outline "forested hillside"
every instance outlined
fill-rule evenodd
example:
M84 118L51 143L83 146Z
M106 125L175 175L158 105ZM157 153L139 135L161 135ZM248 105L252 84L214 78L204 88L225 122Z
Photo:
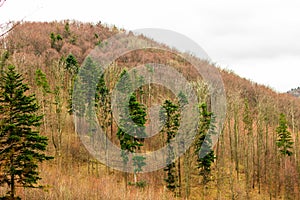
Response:
M130 69L144 63L152 63L171 64L190 81L192 86L197 92L201 117L195 142L181 157L164 168L153 172L143 173L143 160L137 157L135 174L121 172L110 168L97 161L86 149L76 132L73 118L77 108L70 103L81 99L72 99L74 82L81 65L88 65L88 54L98 45L105 45L105 39L123 31L114 26L84 23L73 21L64 21L51 23L27 22L20 24L0 40L0 69L2 73L10 65L14 65L31 89L27 92L35 95L40 106L39 113L44 116L40 131L41 135L49 137L48 154L54 156L53 160L42 163L39 168L41 175L41 183L48 186L43 190L18 187L17 194L24 199L300 199L300 148L299 144L300 118L300 99L287 94L279 94L266 87L242 78L232 72L219 69L207 61L198 61L201 65L216 68L220 71L225 87L227 102L226 118L217 143L210 154L204 160L197 157L199 145L203 144L203 137L207 133L209 124L214 122L214 115L211 111L211 104L207 84L197 76L190 64L172 52L163 52L157 49L138 50L119 57L104 74L98 84L95 104L100 125L106 132L108 138L116 145L129 152L149 152L163 147L174 138L178 129L178 122L181 117L180 112L184 103L184 97L173 93L163 86L152 84L145 84L130 95L130 106L129 114L135 123L139 123L142 132L151 128L147 120L151 114L148 108L153 105L159 105L164 108L162 113L169 117L170 121L158 117L153 123L158 124L162 121L167 125L161 129L160 134L141 140L126 135L114 119L110 102L113 88L125 86L117 83L120 77L125 77ZM0 182L0 196L5 195L8 188ZM290 146L286 145L289 132L291 136ZM134 77L142 81L143 77Z
M289 91L288 92L288 93L293 95L297 97L300 97L300 87L292 89Z

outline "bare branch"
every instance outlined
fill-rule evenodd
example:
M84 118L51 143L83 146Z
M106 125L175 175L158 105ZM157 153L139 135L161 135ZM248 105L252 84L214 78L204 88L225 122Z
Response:
M5 0L0 0L0 7L2 7L2 5L7 1Z
M9 22L5 24L0 25L0 38L2 37L11 31L22 22L20 20L19 22L13 23L14 22ZM3 32L1 31L4 30Z

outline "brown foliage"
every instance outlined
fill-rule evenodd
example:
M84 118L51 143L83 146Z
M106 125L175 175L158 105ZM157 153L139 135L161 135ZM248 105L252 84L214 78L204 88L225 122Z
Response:
M74 55L80 64L95 46L119 31L114 27L110 27L99 24L82 23L75 21L63 21L61 22L30 22L23 23L16 27L4 38L0 42L1 47L0 56L7 50L11 56L7 62L16 65L19 71L24 74L26 80L32 88L35 93L37 89L34 79L35 69L41 69L46 75L52 91L58 88L60 92L59 96L61 103L62 123L56 121L57 112L54 108L55 97L53 93L48 96L45 103L46 125L42 133L50 137L57 135L50 132L55 132L58 126L62 132L62 142L61 153L50 166L42 166L45 183L51 185L48 193L37 191L24 191L20 189L20 193L30 199L126 199L172 199L169 193L165 192L162 179L164 171L160 170L154 173L144 174L143 178L148 181L149 186L143 190L132 188L125 193L119 172L111 170L107 175L103 166L93 161L81 143L76 135L71 117L65 117L68 109L69 91L71 84L71 76L65 69L64 63L59 61L70 54ZM287 190L292 197L299 198L299 181L300 163L299 159L300 151L299 145L300 115L300 100L288 94L278 94L268 87L251 82L225 70L219 70L222 76L226 91L228 108L226 121L223 132L216 149L218 156L216 164L213 168L213 175L214 180L209 186L207 199L213 199L217 197L245 199L249 195L254 199L262 199L271 196L278 195L277 184L283 184L290 186ZM142 64L151 63L158 63L172 66L186 77L190 81L196 81L199 74L193 66L173 51L164 51L150 48L130 52L120 57L112 64L115 74L111 73L105 78L111 80L109 88L113 88L116 81L123 68L129 69ZM275 129L278 124L278 113L285 113L295 140L295 156L288 161L285 170L280 164L275 145L276 140ZM145 105L158 104L169 95L169 90L151 84L151 90L146 86L144 90L152 99L144 99ZM243 118L245 110L245 101L249 102L249 109L251 114L253 134L250 138L243 122ZM191 167L192 179L191 188L192 193L190 197L196 199L200 198L198 179L195 170ZM51 48L51 33L59 34L62 38L59 49ZM152 150L160 147L161 142L154 142L146 139L146 150ZM112 131L112 140L118 145L115 133L117 127L113 122ZM203 67L216 67L206 61L196 60ZM254 185L249 194L245 194L250 181ZM49 151L54 154L55 150L51 142ZM70 33L66 32L65 25L69 23ZM282 176L284 170L291 173L286 177ZM5 188L0 188L0 194L4 194ZM155 141L161 137L153 137ZM115 43L116 49L119 44Z

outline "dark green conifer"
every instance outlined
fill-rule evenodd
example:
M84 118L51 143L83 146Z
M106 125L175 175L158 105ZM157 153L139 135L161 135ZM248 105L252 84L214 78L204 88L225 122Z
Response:
M39 107L36 102L36 99L34 95L28 95L28 86L24 83L21 75L16 72L14 66L9 66L0 79L0 150L0 185L8 185L9 189L6 197L1 198L16 199L20 198L15 196L16 194L16 187L42 188L38 183L41 178L38 171L38 163L43 161L52 159L53 157L48 156L43 153L46 150L48 138L40 135L38 129L41 124L42 116L37 114Z
M291 136L291 134L288 130L287 122L286 118L284 114L280 114L279 122L279 126L276 129L277 135L278 133L278 138L276 143L279 150L282 155L286 156L290 156L294 153L292 152L293 144L293 140Z

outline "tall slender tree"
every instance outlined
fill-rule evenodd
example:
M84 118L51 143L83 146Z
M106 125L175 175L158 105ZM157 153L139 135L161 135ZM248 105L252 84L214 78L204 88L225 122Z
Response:
M7 61L9 57L9 52L8 51L4 51L1 56L0 59L0 74L2 75L4 68L6 65Z
M248 141L245 147L246 150L245 155L246 159L245 161L245 165L246 171L245 169L246 180L245 178L246 184L246 193L247 199L249 199L250 187L254 188L254 181L255 180L251 179L251 174L253 178L254 171L254 167L253 169L254 163L250 161L255 159L251 159L251 156L254 157L253 150L254 149L253 142L254 141L253 136L253 115L250 108L249 101L248 99L245 99L244 105L245 107L244 111L243 116L244 129L246 134L247 140Z
M129 112L130 118L134 124L131 129L130 132L132 136L132 144L134 145L135 151L136 153L143 145L144 139L146 135L145 131L146 115L146 109L144 105L139 103L137 100L136 94L132 94L130 97L129 104ZM136 184L137 182L137 173L141 172L142 168L145 164L144 159L145 161L145 157L141 156L135 156L133 157L134 165L134 180Z
M215 118L212 112L209 112L205 103L204 103L200 105L200 122L195 142L195 153L197 157L197 167L199 171L199 175L202 176L202 183L203 185L207 184L210 180L209 176L211 172L211 166L214 161L215 157L214 151L212 149L212 143L211 136L216 133L215 132L215 124L214 126ZM200 155L201 151L205 153L204 157Z
M46 155L42 152L46 150L48 138L40 135L38 129L44 116L36 114L39 108L34 95L27 95L29 88L26 84L23 83L23 79L21 75L17 73L14 66L9 66L7 72L6 70L0 80L0 151L0 186L7 184L9 186L9 190L5 198L12 199L20 199L14 195L16 195L16 187L25 187L38 188L43 187L37 184L41 178L38 171L38 163L43 161L52 159L53 157Z
M102 120L100 122L101 128L105 131L106 135L105 142L105 152L107 165L106 167L106 171L109 172L108 161L109 163L109 152L107 146L108 148L108 139L109 133L108 135L108 130L111 125L112 122L110 117L112 112L111 108L110 93L109 89L106 84L105 80L105 76L104 71L101 75L97 85L96 92L95 101L97 109L97 113L98 117Z
M280 152L283 156L290 156L294 153L292 152L293 146L293 140L291 136L291 134L288 130L287 122L286 118L284 114L280 114L279 121L279 125L276 129L276 131L278 135L277 143L276 143L278 148Z
M188 103L188 99L185 93L181 91L180 91L178 95L179 107L181 113L182 113L184 108ZM182 184L181 165L181 159L179 156L178 158L177 166L178 170L178 184L179 188L178 195L181 196L182 194ZM185 145L184 141L180 141L178 148L179 151L178 152L182 149L185 149ZM184 162L187 162L187 158L189 157L189 151L187 150L185 155ZM185 176L186 180L188 181L189 177ZM188 175L188 173L189 172L185 171L185 175Z
M73 76L77 74L79 69L79 65L77 60L75 56L73 54L69 54L66 59L66 61L65 59L66 64L65 66L68 71L69 71L72 76L73 74Z
M166 161L167 165L164 169L165 172L166 170L167 175L165 179L167 186L165 186L177 196L178 194L177 188L179 187L178 182L178 172L176 171L175 158L174 146L171 144L171 140L174 139L178 131L180 124L180 114L178 105L174 104L171 100L166 100L163 105L160 111L160 120L164 125L164 126L161 132L167 135L167 141L166 139L167 147L167 156Z
M123 157L124 164L127 164L128 160L128 153L134 153L138 151L143 145L144 138L146 134L145 132L146 114L146 110L144 106L138 102L137 101L136 96L137 95L133 94L130 97L129 103L128 114L129 118L123 118L120 126L117 133L118 138L120 141L121 148L123 151L122 157ZM144 160L142 159L133 157L136 163L136 166L141 166L143 165L136 162ZM136 172L135 175L135 180L137 180L136 177ZM139 173L140 170L135 171ZM133 124L129 123L131 122L135 123Z
M279 124L277 128L276 127L277 138L278 136L276 144L280 153L283 157L282 160L284 163L283 168L284 172L283 175L284 181L284 185L283 189L284 199L289 195L287 192L287 188L286 180L287 182L286 173L286 168L287 162L286 157L292 156L293 154L293 150L292 152L293 147L293 143L294 143L290 132L288 131L288 127L286 117L282 112L279 117Z
M129 160L128 155L130 153L136 153L143 146L144 138L146 135L145 129L146 117L146 110L145 106L137 101L136 93L130 93L130 88L132 87L129 75L125 69L121 74L121 78L117 85L118 90L125 95L129 93L129 101L128 105L120 105L122 109L120 124L117 132L117 136L119 140L122 151L123 165L126 166ZM141 156L133 156L134 174L134 180L137 184L137 173L142 171L142 167L146 164L144 163L145 158ZM127 186L127 174L125 174L125 183ZM119 104L123 104L120 101Z
M41 109L44 116L46 112L47 103L48 105L49 103L49 101L47 101L47 97L51 92L49 84L45 73L40 69L37 69L35 73L35 81L38 88L37 93L36 93L38 97L37 97L38 99L40 95L40 101ZM46 124L46 120L44 117L43 122L44 126L44 130L46 133L47 122Z

